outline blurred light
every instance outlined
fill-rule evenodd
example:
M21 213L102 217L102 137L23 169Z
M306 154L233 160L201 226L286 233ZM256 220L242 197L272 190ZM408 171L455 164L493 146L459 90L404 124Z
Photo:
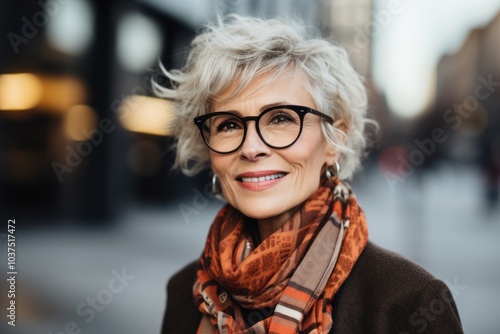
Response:
M67 110L64 115L63 126L63 132L66 138L70 140L77 141L83 141L88 139L92 136L92 131L96 128L97 124L97 117L96 113L94 109L87 105L75 105Z
M173 117L172 112L172 103L163 99L136 95L133 95L123 100L119 108L119 116L122 126L129 131L156 135L165 136L169 135L167 128Z
M55 7L59 11L52 15L47 28L47 34L49 42L57 49L71 55L77 55L83 52L87 48L91 41L94 33L93 28L94 15L92 9L87 1L83 0L73 0L60 5L57 1L53 1Z
M162 48L162 35L157 25L150 19L138 13L125 15L118 23L117 36L117 56L120 63L125 69L134 72L139 72L143 71L157 60Z
M394 70L387 72L391 79L387 84L387 100L390 110L400 117L407 118L413 118L418 116L425 111L432 103L435 97L436 83L436 72L424 66L420 67L412 66L411 59L404 55L400 57L396 56L394 63L407 63L400 66L395 65ZM400 50L403 54L406 51Z
M41 79L34 74L24 73L18 74L8 74L0 75L0 110L28 110L37 106L41 102L43 91L43 85Z
M67 111L71 107L75 105L84 103L87 97L86 89L83 82L76 78L67 76L65 77L47 77L43 78L44 88L44 94L40 106L41 107L48 111L52 111L62 113Z
M142 139L144 140L138 140L130 149L127 155L127 163L129 168L136 174L140 176L149 176L155 174L159 170L161 163L162 152L158 144L152 141Z

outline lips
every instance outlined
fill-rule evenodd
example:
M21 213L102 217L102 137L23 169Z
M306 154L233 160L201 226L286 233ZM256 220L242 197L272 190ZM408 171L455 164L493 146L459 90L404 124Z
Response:
M275 170L270 170L266 171L262 171L250 172L240 174L235 178L238 182L244 189L256 191L263 190L271 187L281 181L287 174L286 172Z
M265 175L267 176L253 177L242 177L239 179L243 182L262 182L277 179L284 177L287 174L283 173L275 173L277 174Z

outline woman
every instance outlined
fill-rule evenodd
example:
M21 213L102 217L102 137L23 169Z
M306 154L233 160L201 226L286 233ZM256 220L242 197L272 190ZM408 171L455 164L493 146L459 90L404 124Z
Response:
M418 266L369 242L365 217L349 187L342 181L350 178L359 165L366 143L364 135L365 124L373 122L366 117L367 99L362 80L353 69L343 49L319 38L310 38L304 28L288 26L276 20L263 20L233 15L210 27L194 40L184 70L165 71L174 88L156 87L160 96L174 100L177 105L177 166L190 175L210 166L214 176L212 189L227 201L212 223L202 255L171 278L168 285L168 300L162 333L462 333L461 325L453 298L445 285Z

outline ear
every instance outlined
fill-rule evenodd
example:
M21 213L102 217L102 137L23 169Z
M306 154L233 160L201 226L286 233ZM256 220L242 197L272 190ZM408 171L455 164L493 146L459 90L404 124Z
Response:
M340 154L338 150L327 142L326 144L325 153L325 164L328 166L332 166L338 159Z
M325 161L328 167L329 166L333 166L338 159L339 159L340 153L337 149L337 148L331 146L331 145L327 144L327 146L325 150ZM345 133L347 133L347 125L342 118L341 119L334 121L333 126L339 130ZM343 141L344 137L339 138Z
M345 133L349 132L348 131L348 127L346 123L343 119L337 119L333 124L334 127L340 130Z

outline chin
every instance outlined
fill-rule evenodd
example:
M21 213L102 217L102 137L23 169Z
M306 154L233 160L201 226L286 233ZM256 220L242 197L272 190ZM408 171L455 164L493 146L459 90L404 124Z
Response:
M278 202L274 202L263 198L263 199L256 201L250 201L243 199L246 203L243 205L234 205L236 209L243 213L247 217L258 220L267 219L282 215L292 208L282 207L283 198Z

